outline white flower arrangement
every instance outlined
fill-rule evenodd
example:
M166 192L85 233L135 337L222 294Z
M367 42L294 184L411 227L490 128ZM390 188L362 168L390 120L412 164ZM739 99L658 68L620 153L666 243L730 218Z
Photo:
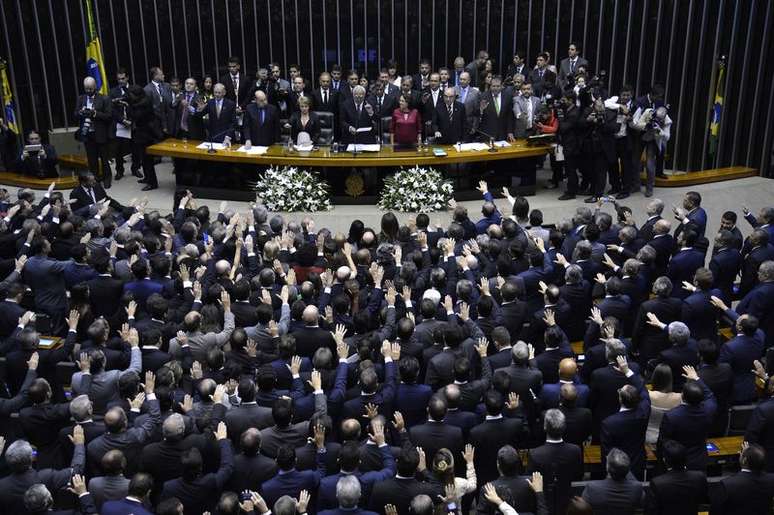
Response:
M453 197L453 187L450 181L444 180L442 173L432 168L426 168L415 166L409 169L401 169L392 176L385 179L378 206L384 210L393 210L403 212L430 212L445 209L448 203Z
M255 186L256 196L270 211L281 211L285 212L302 211L312 212L331 209L330 192L330 185L316 173L294 167L269 167L259 178Z

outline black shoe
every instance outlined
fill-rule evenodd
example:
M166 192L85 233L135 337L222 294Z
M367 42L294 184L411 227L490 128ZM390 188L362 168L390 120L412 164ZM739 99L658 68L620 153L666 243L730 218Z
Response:
M615 194L615 198L619 200L628 198L630 196L629 193L623 192L619 192L616 196Z
M664 179L668 179L668 176L666 174L660 173L662 174L656 174L655 177L658 178Z
M158 188L158 186L150 185L151 184L147 184L140 190L143 191L149 191L154 190Z
M575 199L576 197L576 195L568 192L559 197L558 200L562 201L567 200Z
M584 200L585 203L589 203L589 204L598 202L599 198L595 196L592 196L585 199Z
M143 176L142 172L138 169L133 169L131 172L133 176L140 178L143 178Z
M143 178L137 180L138 183L147 183L147 179Z
M115 177L114 175L114 180L118 181L122 179L124 175L124 173L122 172L118 173L116 173Z
M652 197L654 192L646 190L644 194L645 197L648 198Z

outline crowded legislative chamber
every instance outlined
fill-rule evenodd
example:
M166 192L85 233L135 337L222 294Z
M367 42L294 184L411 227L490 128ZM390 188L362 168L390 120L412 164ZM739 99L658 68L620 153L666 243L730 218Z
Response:
M587 514L762 515L774 513L774 26L774 1L754 0L0 0L0 514L207 515L544 515Z

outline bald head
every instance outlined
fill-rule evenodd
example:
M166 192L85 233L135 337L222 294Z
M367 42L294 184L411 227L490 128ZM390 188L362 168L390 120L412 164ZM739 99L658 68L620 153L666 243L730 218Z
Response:
M266 106L267 102L267 97L265 92L261 90L257 90L255 94L255 100L258 107L262 107Z
M450 408L454 408L458 407L460 401L461 395L461 391L458 385L454 384L448 384L444 389L444 396Z
M336 278L339 282L343 282L349 278L350 276L350 268L347 266L341 266L337 269L336 274Z
M96 90L96 82L94 78L89 76L84 79L83 82L84 89L87 94L93 94Z
M317 324L318 320L319 314L318 310L316 306L310 305L305 308L302 314L302 319L305 325L312 326Z
M216 273L219 275L223 275L229 272L230 270L230 263L226 260L218 260L215 265Z
M560 401L562 406L569 407L573 407L577 400L577 391L574 385L570 383L566 383L561 385L560 392Z
M354 419L347 419L342 422L341 426L342 432L342 438L345 440L358 440L361 430L361 426L358 420Z
M213 90L214 97L218 99L222 99L225 95L226 91L225 87L222 83L218 83L214 85Z
M561 380L569 381L573 380L577 372L577 365L574 359L570 358L565 358L560 361L559 368L559 375Z
M657 221L654 225L654 233L659 234L666 234L670 232L671 228L671 221L664 219L662 219Z

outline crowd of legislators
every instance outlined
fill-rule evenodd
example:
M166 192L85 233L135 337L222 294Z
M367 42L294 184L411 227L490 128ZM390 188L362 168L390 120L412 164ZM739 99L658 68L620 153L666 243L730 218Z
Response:
M199 79L171 77L168 83L161 67L150 68L151 81L143 87L133 83L126 70L119 67L108 96L98 94L94 79L84 79L84 91L76 101L77 138L84 143L90 170L105 188L124 177L126 155L131 155L131 171L148 190L158 188L154 157L146 154L146 147L167 137L267 147L289 139L315 145L377 143L398 145L447 144L475 141L508 141L546 133L555 135L557 145L550 157L551 177L548 188L565 188L560 200L571 200L582 194L590 204L606 194L622 199L639 190L644 158L647 179L644 194L652 197L655 177L663 174L664 156L672 125L664 99L664 88L656 83L640 96L627 84L618 91L607 91L608 78L604 70L594 70L573 42L557 66L552 63L550 53L542 52L533 57L517 51L501 76L484 49L470 63L458 56L451 65L434 68L429 60L421 59L417 73L407 70L400 76L398 63L391 61L374 77L336 65L312 78L297 65L290 64L286 78L278 64L271 64L253 74L242 69L239 57L229 57L223 76L209 75ZM23 152L5 159L6 165L41 177L55 174L56 156L52 149L32 155ZM192 165L189 160L175 159L175 171L184 175ZM543 168L543 159L528 166ZM115 178L111 173L110 161L115 160ZM28 135L40 141L36 131ZM0 125L0 136L8 133Z
M40 198L26 189L0 202L0 350L5 394L0 400L0 505L5 513L200 514L275 513L416 515L477 513L484 514L694 513L708 503L717 514L761 514L770 511L774 490L774 310L774 207L723 213L722 220L708 220L699 193L686 192L681 206L664 213L664 202L653 198L643 214L609 203L578 207L570 219L548 221L525 198L506 196L512 212L501 214L485 181L478 184L484 200L479 214L458 205L438 227L423 213L401 225L391 212L373 229L355 219L347 235L316 226L313 217L289 221L260 205L240 213L223 203L215 214L185 191L177 192L174 213L164 216L140 203L125 206L108 196L93 174L84 173L68 198L51 188ZM730 407L754 404L738 459L710 486L707 438L725 435ZM585 476L583 447L590 442L601 446L602 472ZM652 448L659 462L646 464L646 444ZM720 338L720 327L731 327L731 339ZM579 493L571 482L590 478ZM582 360L572 348L582 340Z

